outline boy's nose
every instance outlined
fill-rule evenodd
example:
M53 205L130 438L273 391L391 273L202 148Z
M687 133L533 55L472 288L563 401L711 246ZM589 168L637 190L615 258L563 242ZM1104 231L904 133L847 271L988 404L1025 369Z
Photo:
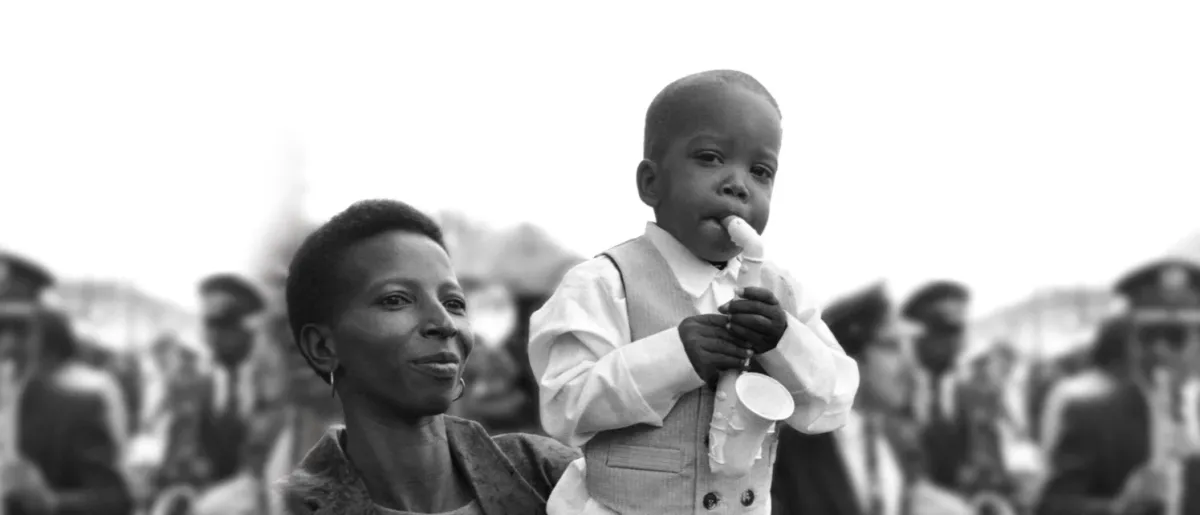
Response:
M749 194L748 188L737 178L732 178L721 185L721 195L732 196L744 202L748 198Z

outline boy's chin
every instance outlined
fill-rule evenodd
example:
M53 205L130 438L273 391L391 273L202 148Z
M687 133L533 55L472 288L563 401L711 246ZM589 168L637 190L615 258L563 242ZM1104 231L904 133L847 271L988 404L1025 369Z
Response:
M739 255L741 250L725 237L725 241L706 241L702 246L705 248L691 248L692 252L698 257L703 260L716 263L722 263L730 260Z

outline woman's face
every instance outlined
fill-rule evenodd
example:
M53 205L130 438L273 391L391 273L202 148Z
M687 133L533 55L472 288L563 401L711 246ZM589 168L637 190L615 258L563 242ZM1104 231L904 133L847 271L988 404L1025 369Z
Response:
M340 308L329 328L329 338L339 364L345 371L337 376L339 392L345 402L360 396L378 408L413 416L443 414L460 393L459 382L473 344L466 316L465 298L445 250L427 236L401 231L390 231L362 241L350 248L340 264L339 277L346 290L338 304Z

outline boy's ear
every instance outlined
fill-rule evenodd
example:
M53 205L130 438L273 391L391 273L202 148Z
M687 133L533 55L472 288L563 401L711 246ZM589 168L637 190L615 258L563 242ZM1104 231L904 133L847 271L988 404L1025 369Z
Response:
M310 324L302 327L299 342L299 348L305 359L326 376L337 367L338 361L336 347L329 335L328 328L322 325Z
M643 203L652 208L657 208L661 198L660 194L662 179L660 175L660 171L656 163L648 159L643 159L639 164L637 169L636 178L639 195Z

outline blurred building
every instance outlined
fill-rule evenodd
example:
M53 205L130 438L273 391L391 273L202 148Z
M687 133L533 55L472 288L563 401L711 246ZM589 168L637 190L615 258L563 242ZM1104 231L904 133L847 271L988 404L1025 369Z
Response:
M1040 291L1022 301L991 313L973 322L971 329L971 339L978 344L987 344L1001 339L1010 341L1022 354L1049 357L1066 353L1089 340L1092 332L1101 320L1112 311L1116 299L1107 289L1084 287L1064 287Z
M61 281L57 287L56 295L62 307L72 318L78 332L106 346L117 350L136 349L146 346L156 337L164 332L174 332L186 341L198 342L200 328L198 316L176 304L149 294L126 282L106 279L72 279Z

